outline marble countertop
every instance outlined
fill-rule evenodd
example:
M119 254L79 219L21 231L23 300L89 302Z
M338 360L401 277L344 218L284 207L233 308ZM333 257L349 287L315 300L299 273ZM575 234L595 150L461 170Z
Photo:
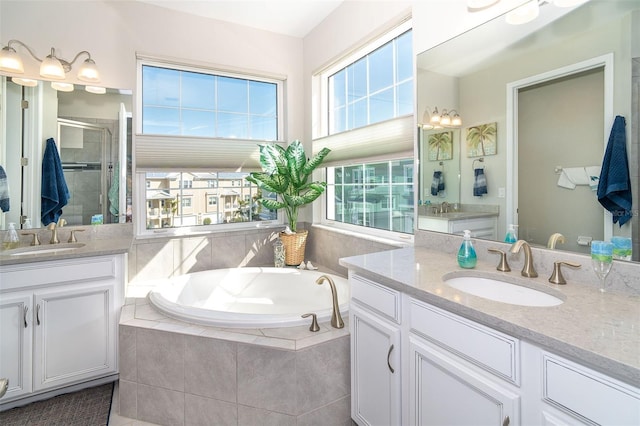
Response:
M4 251L0 251L0 265L13 265L25 263L57 260L78 258L95 256L125 253L129 251L133 242L133 237L119 237L100 239L91 239L83 240L82 235L78 234L78 244L62 242L59 244L52 244L44 243L39 246L32 247L28 245L12 250ZM29 254L15 255L12 254L33 248L43 250L43 252L35 251ZM53 252L45 250L54 249L63 249L67 247L76 247L71 250L62 250Z
M640 297L601 292L592 286L569 281L567 285L555 285L548 282L548 277L528 278L521 277L519 268L506 273L497 271L494 264L478 261L476 268L470 270L460 268L457 263L456 256L421 247L414 247L341 258L341 265L372 280L405 293L413 297L534 344L635 386L640 386ZM492 301L457 290L444 283L442 276L455 271L459 273L502 279L553 294L564 300L562 304L550 307L527 307Z

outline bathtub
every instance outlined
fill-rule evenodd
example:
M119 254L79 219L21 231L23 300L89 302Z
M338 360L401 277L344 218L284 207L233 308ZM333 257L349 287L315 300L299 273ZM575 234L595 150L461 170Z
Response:
M293 268L256 267L211 270L193 273L175 277L167 280L149 292L148 299L157 310L172 318L203 325L233 328L271 328L310 325L312 318L302 318L301 314L316 313L319 321L326 321L332 316L332 297L330 287L326 280L321 286L315 283L316 279L322 275L330 276L336 285L342 316L348 311L349 291L348 280L339 276L308 270L300 270Z

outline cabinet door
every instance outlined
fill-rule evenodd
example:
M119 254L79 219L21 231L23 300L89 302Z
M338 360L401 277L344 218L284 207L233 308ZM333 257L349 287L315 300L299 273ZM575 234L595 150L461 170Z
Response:
M352 417L360 426L371 425L401 425L400 402L401 385L400 376L400 328L352 304L350 308L351 356L351 377Z
M36 390L46 389L95 377L115 371L115 336L113 306L114 302L113 285L103 284L98 285L82 284L83 285L61 287L56 290L35 292L35 319L34 386Z
M18 396L30 393L32 386L31 374L32 370L32 314L31 310L32 302L32 293L19 292L0 295L0 378L5 378L9 380L9 385L6 394L1 398L0 402L4 402Z
M494 426L519 425L519 410L520 396L501 385L473 366L464 364L447 352L435 347L423 340L414 336L409 336L409 425L464 425L475 426L490 425Z

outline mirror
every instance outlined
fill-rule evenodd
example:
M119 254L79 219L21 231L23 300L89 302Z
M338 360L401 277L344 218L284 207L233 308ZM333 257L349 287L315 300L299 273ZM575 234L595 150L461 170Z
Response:
M418 229L461 234L464 229L470 229L475 237L504 241L510 224L515 224L518 236L537 246L588 253L590 240L609 239L613 235L633 238L633 260L638 260L638 128L638 100L637 89L638 69L632 74L632 62L640 63L640 3L631 1L592 0L575 8L560 8L549 3L541 5L539 17L525 25L511 26L499 17L422 53L417 56L417 94L419 177ZM630 178L633 198L632 219L622 227L613 224L611 215L602 208L592 187L581 182L572 189L560 185L563 171L599 169L615 115L625 116ZM428 129L428 113L435 108L458 111L462 119L461 128ZM434 161L429 139L442 132L451 132L453 159ZM443 170L445 191L432 193L437 170ZM477 135L486 131L489 149L482 152ZM482 176L486 179L487 194L476 194L473 186L482 187ZM590 224L580 223L588 215Z
M100 215L104 224L131 222L131 149L132 125L131 121L132 95L130 90L107 89L105 94L88 93L83 86L76 85L72 92L56 91L48 81L40 81L33 87L19 85L13 82L11 77L2 76L0 81L4 130L0 135L0 162L5 170L9 184L9 211L2 214L2 230L12 222L19 228L26 228L30 225L35 228L42 227L40 218L42 161L47 139L53 138L57 146L64 176L70 195L68 203L62 209L67 226L88 225Z

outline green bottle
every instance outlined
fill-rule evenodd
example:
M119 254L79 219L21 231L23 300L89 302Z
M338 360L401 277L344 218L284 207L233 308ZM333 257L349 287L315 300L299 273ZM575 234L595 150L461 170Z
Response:
M459 266L466 269L470 269L475 267L477 262L477 256L471 240L471 235L469 230L464 230L464 236L463 241L458 252L457 258Z

